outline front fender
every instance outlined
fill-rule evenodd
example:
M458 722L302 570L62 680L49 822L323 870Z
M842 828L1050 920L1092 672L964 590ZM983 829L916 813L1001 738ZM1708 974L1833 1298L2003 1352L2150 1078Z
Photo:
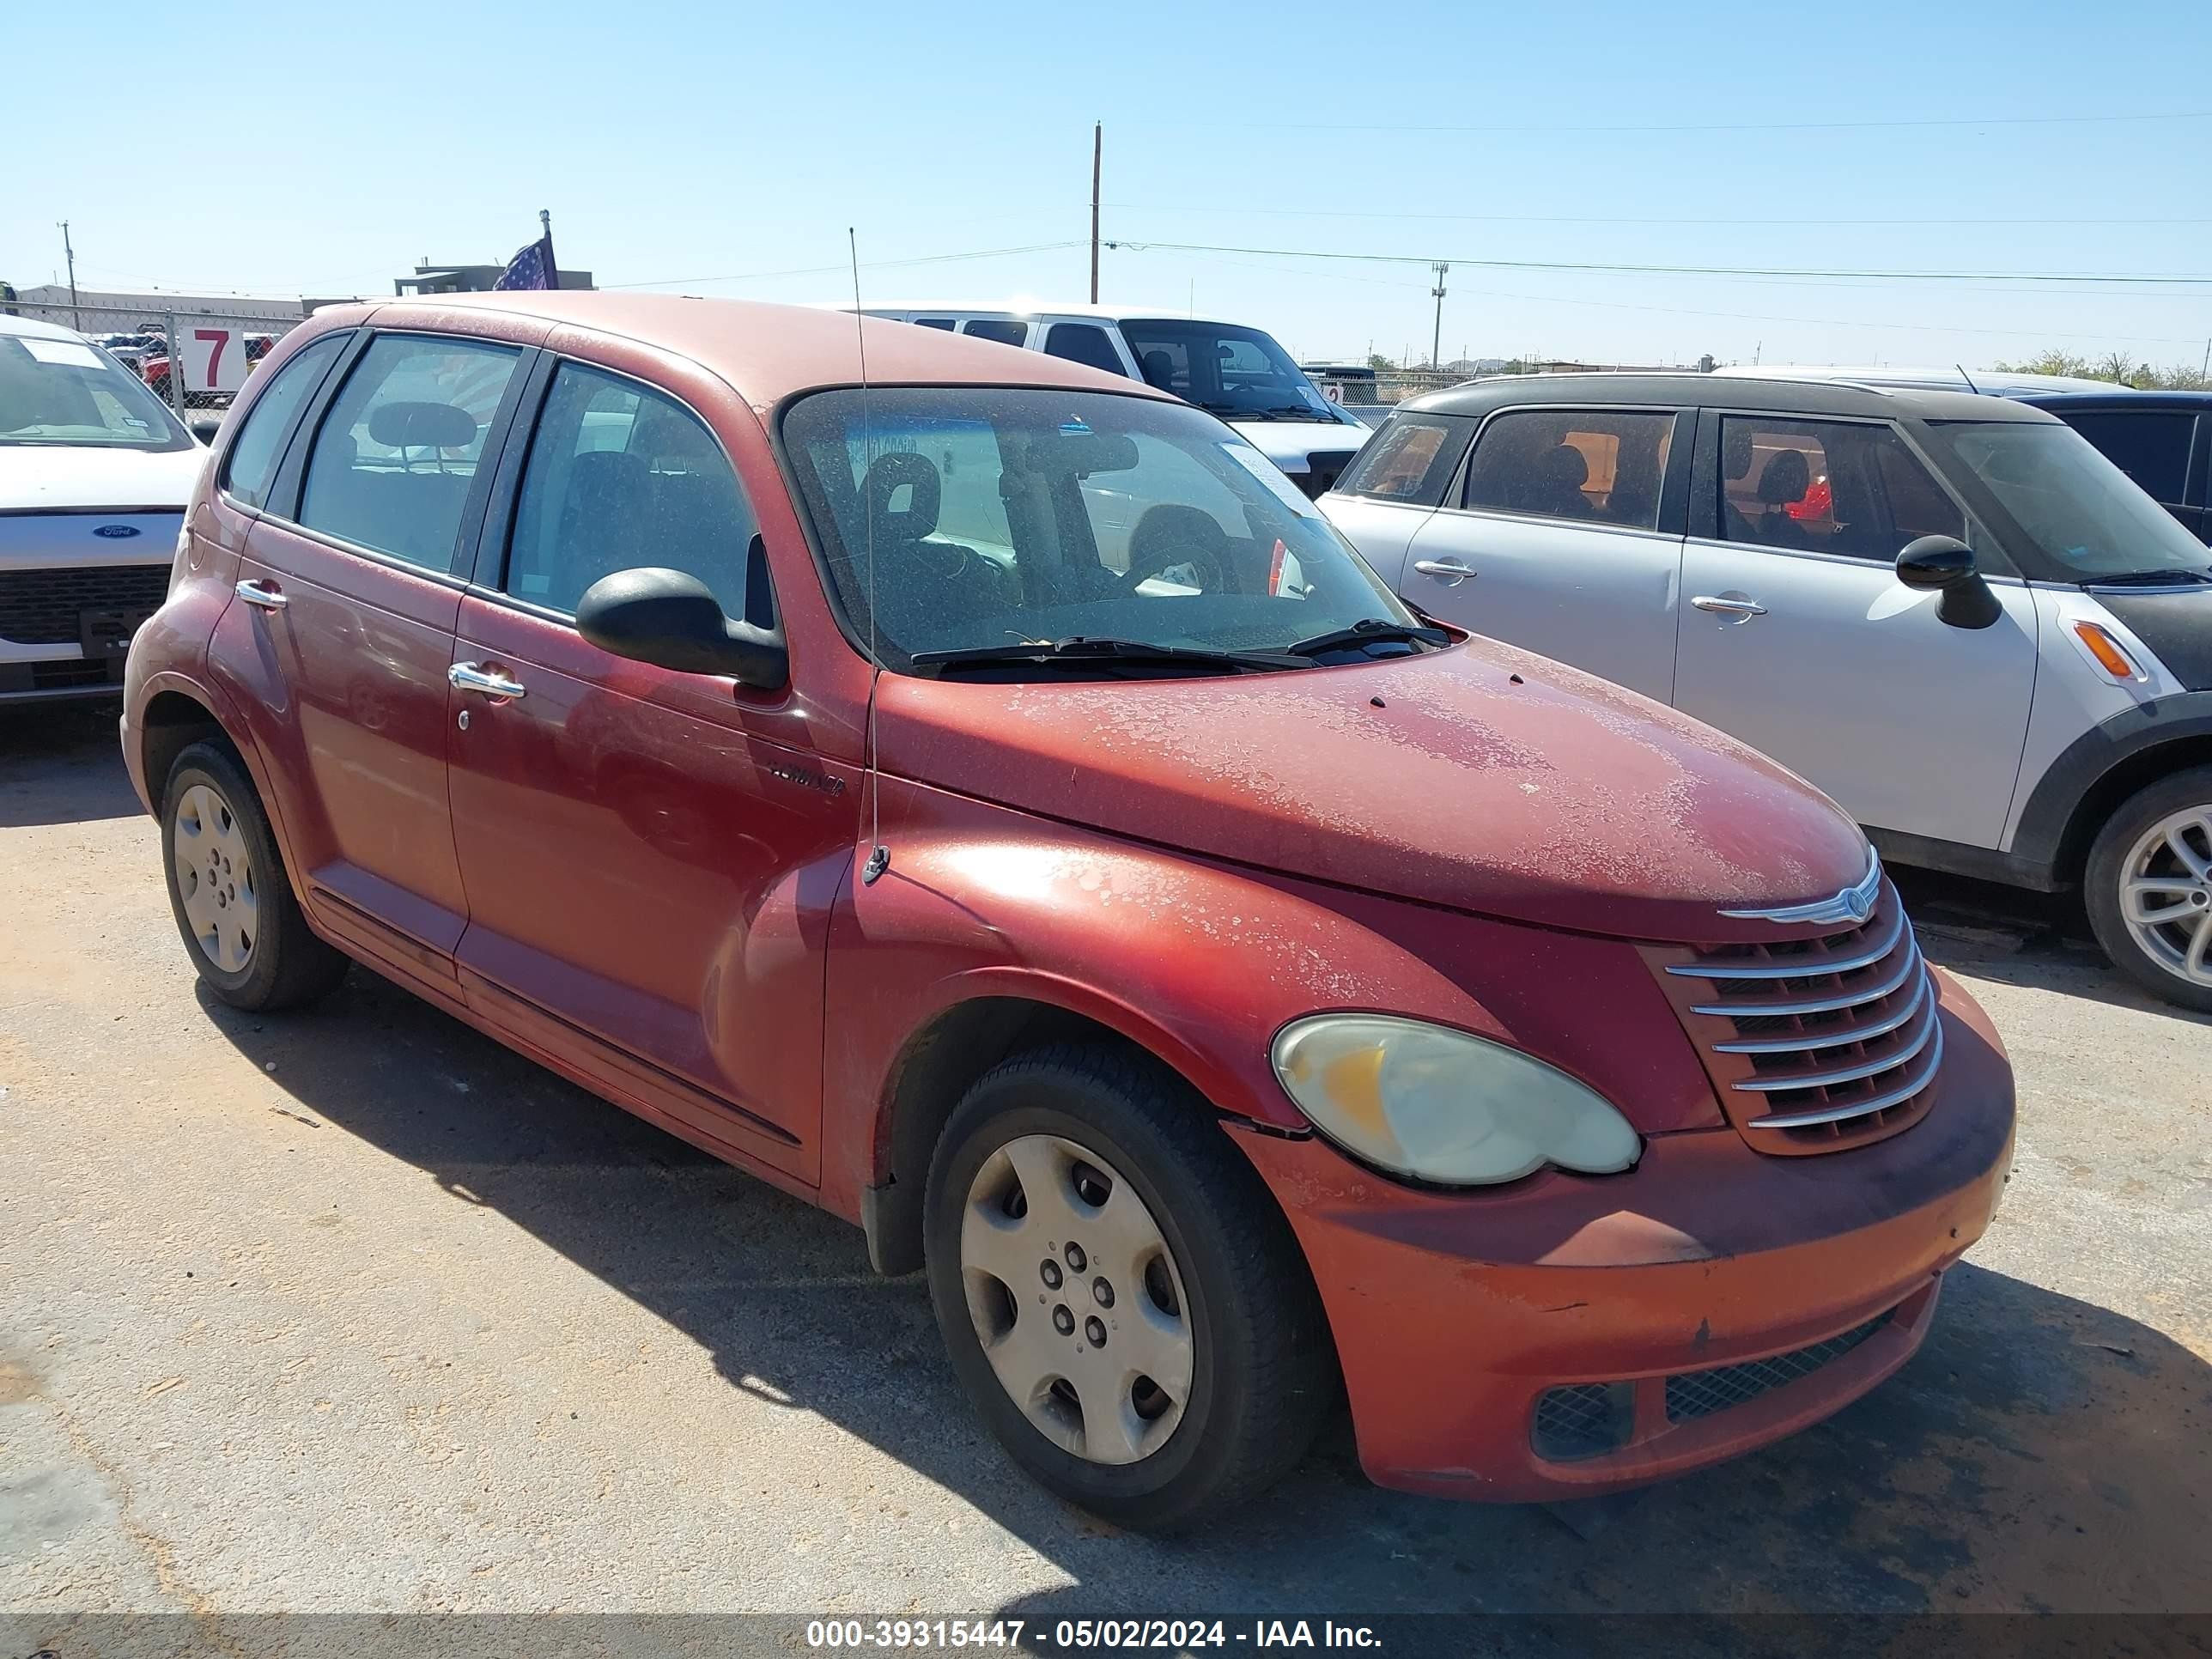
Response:
M859 1215L861 1192L889 1177L888 1114L902 1054L941 1015L978 997L1021 998L1087 1018L1130 1040L1174 1069L1219 1110L1285 1132L1308 1128L1275 1078L1267 1055L1273 1036L1289 1021L1322 1010L1380 1010L1449 1024L1520 1047L1578 1076L1622 1106L1647 1133L1720 1122L1704 1070L1633 947L1623 943L1459 915L1123 841L946 793L885 779L883 811L892 864L875 884L849 884L832 915L828 947L823 1202L839 1213Z

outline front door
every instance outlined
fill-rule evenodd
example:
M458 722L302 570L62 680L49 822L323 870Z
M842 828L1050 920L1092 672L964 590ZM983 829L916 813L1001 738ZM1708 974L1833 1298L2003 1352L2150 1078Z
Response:
M1448 501L1413 534L1399 586L1404 598L1439 618L1583 668L1662 702L1671 697L1674 665L1674 608L1683 544L1678 501L1669 500L1666 482L1683 471L1674 410L1506 410L1486 420L1476 439L1457 505Z
M2036 624L2030 592L2008 576L1991 582L2003 611L1994 626L1966 630L1940 620L1936 595L1904 587L1894 574L1895 555L1917 536L1939 533L1991 545L1894 429L1886 423L1808 421L1752 414L1709 416L1698 478L1714 490L1684 554L1675 701L1680 708L1749 743L1801 773L1868 826L1987 848L1999 846L2025 740L2036 665Z
M859 772L813 753L787 696L620 659L587 643L572 623L580 598L599 577L642 565L683 568L706 582L730 615L772 624L775 605L753 514L725 452L703 421L672 396L615 373L564 360L550 377L527 453L501 467L520 475L511 514L495 507L450 660L456 689L447 727L453 830L470 921L457 952L465 994L487 1017L630 1104L808 1182L816 1180L823 1019L822 928L858 832Z
M452 985L451 956L467 912L452 841L446 778L447 674L462 586L454 572L465 524L489 487L477 465L524 355L522 348L437 335L392 334L377 337L354 362L307 449L296 499L278 501L250 529L239 571L238 599L223 623L255 630L252 648L226 653L251 682L242 699L277 798L275 805L307 883L304 898L321 922L396 971Z

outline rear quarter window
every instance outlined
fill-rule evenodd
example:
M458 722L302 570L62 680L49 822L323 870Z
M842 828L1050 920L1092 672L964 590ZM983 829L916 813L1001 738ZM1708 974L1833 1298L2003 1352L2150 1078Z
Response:
M1474 423L1455 416L1394 414L1366 444L1335 483L1336 491L1387 501L1434 507L1439 503L1466 448Z

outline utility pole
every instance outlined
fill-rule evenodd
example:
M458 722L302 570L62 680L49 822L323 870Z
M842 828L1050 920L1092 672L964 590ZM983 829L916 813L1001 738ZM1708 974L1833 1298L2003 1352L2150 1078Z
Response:
M74 270L74 259L68 221L64 221L58 223L64 235L69 286L70 291L74 328L82 332L82 318Z
M1432 370L1440 368L1441 313L1443 301L1446 293L1444 280L1449 270L1448 264L1439 262L1434 267L1437 276L1437 282L1432 292L1436 302L1431 356L1430 366Z
M1099 301L1100 200L1103 154L1103 122L1094 122L1094 142L1091 205L1090 302L1095 305Z

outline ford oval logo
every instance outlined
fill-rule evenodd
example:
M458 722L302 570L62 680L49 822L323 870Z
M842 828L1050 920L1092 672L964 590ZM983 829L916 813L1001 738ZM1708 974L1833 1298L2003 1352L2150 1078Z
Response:
M104 538L120 539L137 537L142 532L137 526L125 524L108 524L97 526L93 533Z

